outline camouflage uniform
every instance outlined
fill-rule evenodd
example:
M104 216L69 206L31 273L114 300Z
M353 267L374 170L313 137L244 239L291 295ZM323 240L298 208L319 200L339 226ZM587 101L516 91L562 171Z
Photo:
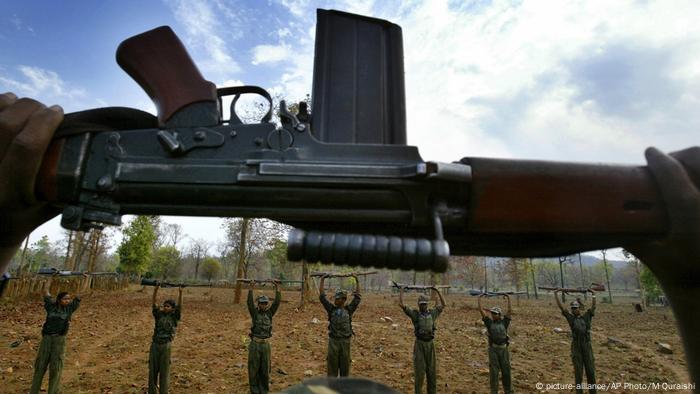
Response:
M493 320L487 316L482 319L486 327L489 341L489 351L488 349L489 361L490 391L493 394L498 394L498 378L500 372L505 394L513 393L511 381L511 372L510 359L508 347L508 339L507 330L511 320L510 316L506 315L500 320Z
M403 311L411 320L414 326L415 339L413 352L414 374L415 381L414 384L415 394L421 393L424 380L427 375L427 393L432 394L437 393L436 374L436 355L433 341L435 330L435 322L444 309L441 305L431 310L428 310L424 313L403 305Z
M269 381L271 366L271 352L270 345L268 341L272 334L272 318L278 309L281 299L281 294L277 290L275 294L275 299L272 305L266 311L260 311L255 305L253 299L253 290L248 290L247 305L252 321L251 331L249 335L251 339L248 350L248 374L250 393L269 393ZM267 300L267 296L262 296L258 301Z
M49 371L49 379L48 394L55 394L60 392L60 380L62 372L65 347L65 336L68 332L71 316L78 308L80 304L80 299L76 297L70 304L64 307L56 304L50 296L44 296L44 306L47 313L47 317L42 329L42 338L34 366L34 372L30 394L36 394L40 392L42 380L48 365Z
M350 339L353 334L352 327L352 316L360 303L361 297L358 293L353 293L353 300L347 305L341 307L337 307L326 298L325 292L320 293L320 300L328 315L329 323L328 327L329 337L327 359L327 375L333 377L342 376L349 376L351 363L350 344Z
M149 367L148 394L156 394L158 386L160 394L167 394L169 387L169 374L171 350L171 343L175 334L175 330L181 315L181 309L178 304L171 313L164 313L155 305L153 305L152 313L155 320L154 332L150 349L149 358Z
M575 377L575 383L578 385L582 384L583 378L583 372L585 368L587 384L592 385L596 384L594 361L594 357L591 342L590 334L592 319L595 312L595 307L592 307L582 314L578 316L573 315L571 312L567 311L562 312L570 327L572 335L571 352L571 356L574 367ZM580 394L583 394L583 389L579 387L576 391ZM592 394L596 394L596 389L593 388L588 391Z

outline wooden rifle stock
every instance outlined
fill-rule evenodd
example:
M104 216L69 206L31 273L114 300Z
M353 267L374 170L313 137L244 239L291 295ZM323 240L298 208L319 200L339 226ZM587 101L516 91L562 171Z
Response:
M558 256L584 251L623 246L631 243L663 237L669 228L663 200L647 167L635 166L481 158L465 158L460 161L471 167L472 178L468 197L466 225L464 230L446 231L446 237L451 245L451 251L455 254L521 257Z

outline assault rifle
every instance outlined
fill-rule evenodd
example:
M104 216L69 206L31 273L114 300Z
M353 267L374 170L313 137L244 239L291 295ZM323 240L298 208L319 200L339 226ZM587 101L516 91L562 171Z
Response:
M432 288L441 289L448 289L452 287L448 285L436 285L432 286L428 285L415 285L403 284L392 281L392 287L394 287L400 290L401 289L422 291L426 291Z
M37 272L37 274L44 275L70 276L83 276L89 274L86 272L76 271L64 270L60 270L56 268L50 267L40 268Z
M159 116L128 108L107 108L67 114L44 159L36 187L39 198L63 209L61 223L66 229L83 230L102 225L119 225L123 214L265 217L297 227L288 234L288 256L290 260L445 272L450 252L460 255L535 256L558 256L662 237L668 231L668 220L658 191L646 167L478 158L464 158L456 162L425 162L415 147L406 145L402 29L391 22L339 12L318 10L312 113L303 102L295 116L282 101L279 111L280 128L272 122L272 100L265 90L252 86L218 88L203 78L179 40L167 26L126 39L117 50L117 63L153 98ZM258 123L245 124L236 116L235 107L242 94L258 94L271 106ZM224 97L233 97L229 119L222 118Z
M364 276L368 275L377 274L377 271L365 271L361 272L343 273L321 272L314 272L310 273L310 277L320 277L335 278L339 278L357 276Z
M585 293L593 291L598 292L606 291L606 287L604 285L596 283L591 283L589 287L566 288L552 287L542 286L538 286L538 289L543 290L550 291L554 291L558 290L567 293Z
M154 279L147 279L143 278L141 281L141 286L159 286L163 288L172 287L215 287L215 285L208 283L196 283L192 284L182 283L174 283L156 280Z
M468 292L470 296L479 296L484 295L487 297L497 297L507 295L522 295L527 293L523 291L514 292L512 291L494 292L484 292L480 290L472 289Z
M275 279L259 279L241 278L237 278L237 281L240 282L250 284L250 283L263 285L268 284L281 284L282 282L281 280Z

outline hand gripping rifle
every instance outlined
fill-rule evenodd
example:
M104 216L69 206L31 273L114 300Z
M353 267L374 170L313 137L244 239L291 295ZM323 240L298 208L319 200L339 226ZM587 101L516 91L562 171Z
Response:
M150 95L158 110L157 118L140 111L122 108L97 109L67 115L43 161L36 189L39 198L63 209L61 225L77 231L107 224L119 225L123 214L265 217L297 227L288 234L288 256L290 260L445 272L450 252L460 255L559 256L663 236L669 227L659 194L646 167L472 158L450 163L423 161L416 147L406 145L402 42L401 27L386 21L339 12L318 10L312 114L301 104L299 116L290 113L282 102L279 112L281 128L271 122L271 110L257 123L243 124L234 112L241 94L259 94L271 104L270 94L258 87L244 86L218 89L202 77L179 40L169 28L161 27L125 40L117 49L117 62ZM221 118L222 97L233 96L230 120Z

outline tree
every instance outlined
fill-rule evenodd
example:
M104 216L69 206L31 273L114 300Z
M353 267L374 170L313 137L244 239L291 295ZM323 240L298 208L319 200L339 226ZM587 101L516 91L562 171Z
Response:
M227 242L231 249L231 252L238 262L236 273L236 278L243 278L248 276L249 266L253 262L257 263L265 261L264 255L266 250L274 246L275 240L284 239L289 227L283 224L265 219L235 218L225 219L223 226L226 233ZM239 303L241 298L241 285L237 282L234 298L234 303Z
M217 260L211 257L207 257L202 263L202 273L209 282L213 279L217 277L221 271L222 267L221 263Z
M151 220L146 216L137 216L124 228L122 242L118 248L117 252L119 256L119 271L132 274L142 274L149 265L153 254L153 246L156 236Z
M647 301L647 305L650 300L654 300L658 299L662 294L663 296L663 291L656 277L650 269L646 266L642 264L640 272L640 278L641 284L644 289Z
M290 270L290 266L294 267L297 264L288 264L286 251L287 249L287 242L280 239L275 239L270 242L270 247L265 252L266 259L270 264L270 272L272 277L283 279L294 277Z
M166 279L178 276L181 260L180 252L175 246L162 246L154 254L150 268L150 270L154 277L158 277L162 279Z
M648 306L648 301L644 291L648 289L646 289L641 277L643 265L634 255L623 248L622 252L625 258L628 259L628 264L632 266L633 269L636 276L635 278L640 292L640 299L643 306ZM658 285L658 282L655 284Z
M52 259L54 252L49 241L47 236L45 234L41 239L32 244L30 250L30 254L28 258L29 262L29 271L35 271L43 267L52 266Z
M607 250L603 249L601 251L603 258L603 262L605 269L606 282L608 289L609 297L609 301L611 304L613 303L612 292L610 284L610 278L612 275L612 267L609 269L606 256Z
M189 253L193 260L194 266L194 277L196 280L199 276L199 272L200 264L203 258L207 255L210 245L206 240L202 239L193 239L190 245L190 251Z

